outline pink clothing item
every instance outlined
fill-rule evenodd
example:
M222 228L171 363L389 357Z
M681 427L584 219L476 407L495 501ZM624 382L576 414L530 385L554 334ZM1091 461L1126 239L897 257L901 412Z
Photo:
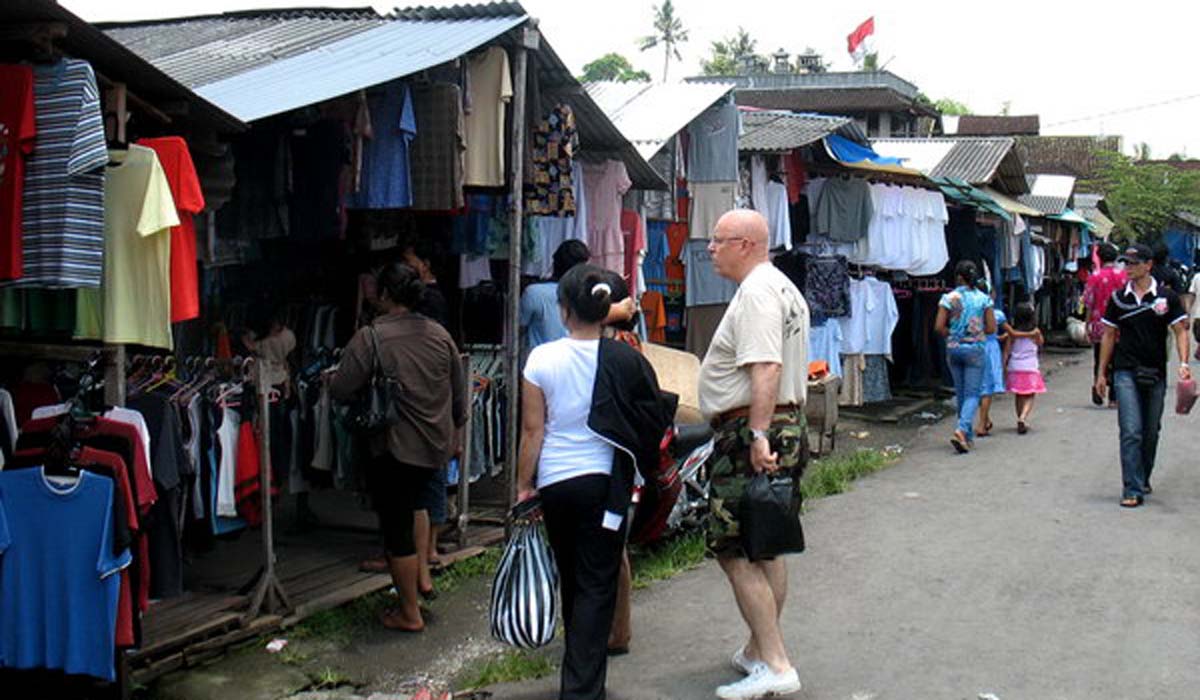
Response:
M1007 368L1011 372L1035 372L1039 371L1038 347L1035 341L1030 338L1021 337L1014 340Z
M638 212L630 210L622 210L620 219L623 236L623 242L625 250L623 273L631 291L637 289L637 275L639 267L639 253L646 248L646 239L641 217Z
M1088 309L1088 320L1087 327L1090 340L1094 343L1098 343L1103 336L1105 327L1102 321L1109 300L1115 291L1125 286L1127 282L1127 277L1125 271L1112 267L1105 267L1093 273L1087 282L1082 300Z
M621 197L633 186L624 165L621 161L609 160L602 163L585 163L583 167L587 210L588 246L591 252L593 263L623 275L625 263L624 242L621 226Z
M1018 395L1022 395L1041 394L1046 392L1043 376L1039 371L1015 371L1009 372L1007 379L1007 388L1009 392Z

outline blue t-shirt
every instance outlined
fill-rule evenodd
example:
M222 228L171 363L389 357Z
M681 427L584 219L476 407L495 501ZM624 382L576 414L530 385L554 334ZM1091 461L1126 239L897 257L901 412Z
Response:
M60 486L45 478L42 468L0 472L0 667L56 669L111 681L115 680L114 659L115 632L121 571L132 559L127 549L119 557L113 554L112 510L113 482L108 478L84 471L74 485Z
M732 95L713 105L693 121L689 128L688 180L692 182L736 182L738 178L738 141L740 126L740 119L737 106Z
M712 263L711 254L708 249L709 241L705 240L688 240L682 255L685 267L686 280L685 291L685 303L687 307L706 305L729 303L738 289L737 283L722 277L716 273Z
M987 294L970 287L960 287L942 296L939 305L949 311L949 333L947 345L953 347L963 344L981 343L986 340L985 317L986 310L993 307L993 301Z
M545 282L529 285L523 292L520 301L520 326L526 329L526 349L531 349L543 344L554 341L567 336L567 330L562 322L557 297L558 282Z
M387 85L381 93L369 97L368 101L372 122L372 137L364 141L362 157L362 178L360 188L354 200L354 207L368 209L408 208L412 205L409 150L411 142L418 131L409 89L403 84Z

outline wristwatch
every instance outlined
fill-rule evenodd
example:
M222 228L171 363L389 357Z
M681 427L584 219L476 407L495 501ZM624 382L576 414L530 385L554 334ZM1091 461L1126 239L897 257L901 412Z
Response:
M752 440L756 441L760 439L769 440L767 431L763 430L755 429L751 429Z

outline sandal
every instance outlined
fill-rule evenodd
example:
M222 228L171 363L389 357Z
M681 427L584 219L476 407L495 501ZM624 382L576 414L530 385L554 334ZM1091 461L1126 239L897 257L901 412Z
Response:
M965 435L963 435L961 431L956 431L950 441L952 445L958 454L965 454L970 451L970 447Z
M1017 424L1017 430L1018 434L1025 435L1028 431L1028 426L1026 422L1020 419Z
M1135 508L1143 505L1144 501L1143 497L1137 496L1138 497L1124 498L1120 501L1120 506L1124 508Z
M988 437L993 429L993 423L989 420L981 429L976 431L976 437Z

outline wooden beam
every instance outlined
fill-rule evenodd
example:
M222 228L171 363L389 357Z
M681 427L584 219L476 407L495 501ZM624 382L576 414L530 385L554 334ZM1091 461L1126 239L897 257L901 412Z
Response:
M126 88L126 98L129 104L134 105L139 110L165 124L169 124L173 123L172 118L149 102ZM115 81L96 70L95 74L97 81L102 87L109 88L122 83Z
M506 468L508 483L508 508L516 502L518 469L520 358L521 339L519 319L522 264L524 173L527 95L528 89L528 50L523 44L512 49L514 55L513 94L510 126L512 147L510 162L511 168L509 265L507 311L507 344L505 348L505 369L507 384L508 413L506 424L507 445ZM467 469L465 464L459 468Z

